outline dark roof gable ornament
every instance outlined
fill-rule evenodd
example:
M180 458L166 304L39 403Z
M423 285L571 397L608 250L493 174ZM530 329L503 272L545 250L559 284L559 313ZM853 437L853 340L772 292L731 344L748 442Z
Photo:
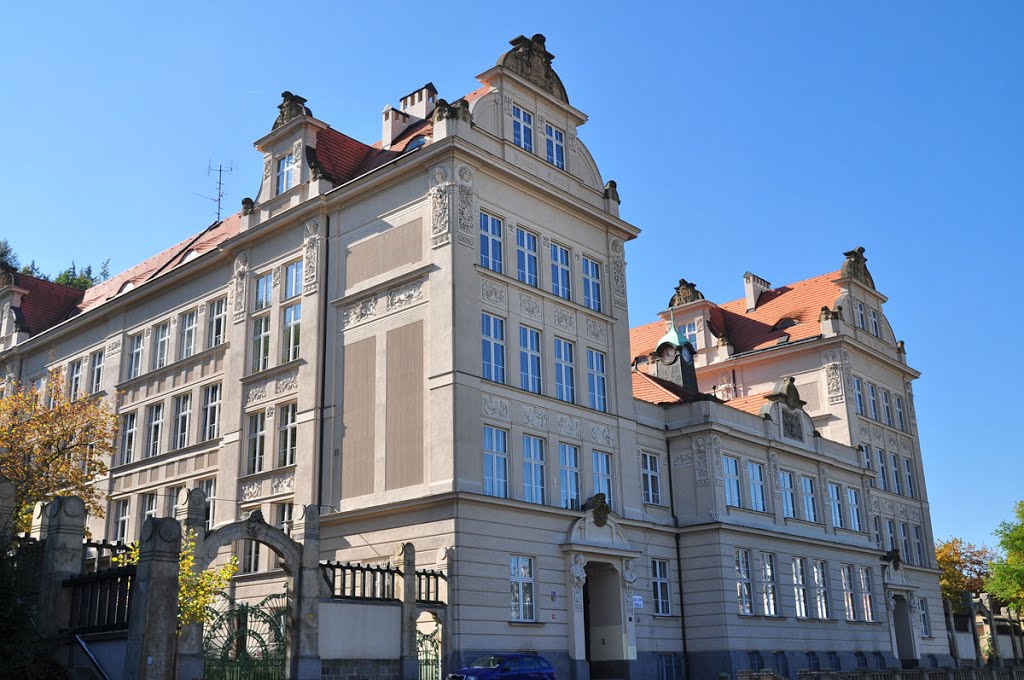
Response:
M537 34L530 38L520 35L509 42L514 47L504 54L498 61L498 65L512 70L538 86L545 91L568 104L569 100L562 82L550 65L555 56L547 51L545 45L545 37L541 34Z
M594 524L599 527L603 527L607 522L610 508L606 500L606 495L603 493L597 493L586 501L583 507L583 511L592 511Z
M272 130L276 130L293 119L303 115L312 116L311 110L305 106L306 99L287 91L281 94L282 98L282 102L278 107L280 112L273 125Z
M681 278L668 305L669 308L673 308L699 300L705 299L703 294L697 289L695 283L691 283Z
M779 381L776 385L772 393L766 396L766 399L773 402L782 402L785 406L791 410L800 410L807 403L800 398L798 389L795 384L795 380L792 376Z
M875 289L873 279L866 265L867 259L864 255L865 247L858 247L850 251L844 253L846 259L842 265L841 274L842 278L851 278L858 281L872 289Z

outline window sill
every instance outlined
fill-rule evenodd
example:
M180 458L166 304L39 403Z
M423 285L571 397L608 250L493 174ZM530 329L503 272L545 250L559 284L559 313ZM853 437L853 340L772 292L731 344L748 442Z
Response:
M838 623L838 619L826 618L828 619L805 617L794 617L794 621L802 623L821 624L834 624Z
M558 408L557 404L563 407L573 407L579 409L583 409L594 414L602 414L617 419L617 416L612 412L608 410L600 410L578 403L564 401L553 396L524 389L508 383L504 383L478 376L482 386L489 385L494 385L513 390L521 394L543 399L552 402L553 407Z
M540 627L544 625L544 623L539 621L508 621L508 626L519 627Z
M306 363L302 357L297 358L297 359L279 364L257 372L250 373L241 378L239 382L246 383L269 379L279 375L285 373Z
M541 287L528 284L503 272L498 272L483 266L478 261L474 266L478 273L498 279L500 283L510 284L524 291L537 294L552 302L573 307L577 311L598 317L611 324L615 322L615 318L606 312L594 310L577 301L564 298Z
M134 377L128 378L115 386L115 391L119 393L179 370L191 364L198 363L219 352L223 352L230 348L229 343L225 341L217 345L195 353L186 358L176 360L160 368L144 372Z

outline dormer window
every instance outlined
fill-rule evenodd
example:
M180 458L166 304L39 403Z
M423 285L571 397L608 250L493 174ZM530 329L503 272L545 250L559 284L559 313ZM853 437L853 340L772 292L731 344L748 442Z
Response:
M687 323L683 323L678 326L678 333L681 339L689 342L695 349L699 349L696 322L695 320Z
M857 327L863 330L866 330L865 311L863 303L859 301L855 302L856 322Z
M795 326L798 322L794 319L790 317L782 317L774 326L774 330L781 330L790 327Z
M562 131L557 129L550 125L545 125L546 149L547 161L560 169L565 170L564 147L564 135Z
M422 135L418 135L411 140L405 147L405 151L411 151L421 147L425 145L427 141L426 137Z
M872 334L876 337L880 337L880 331L879 316L877 310L873 309L869 309L870 329Z
M276 195L279 195L291 189L295 184L295 174L296 166L293 154L288 154L278 160L277 164L276 183Z
M529 152L533 153L533 115L517 106L513 105L512 109L513 123L513 140L515 145L520 147Z

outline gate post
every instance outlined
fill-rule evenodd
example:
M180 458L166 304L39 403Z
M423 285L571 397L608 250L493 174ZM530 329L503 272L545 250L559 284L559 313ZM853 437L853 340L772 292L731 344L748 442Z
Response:
M401 644L400 649L401 677L405 680L418 680L419 674L416 632L417 609L416 602L416 575L415 548L412 543L404 543L396 550L393 560L402 572L402 579L400 587L396 584L397 595L401 603Z
M47 538L48 524L48 516L46 510L46 503L42 502L38 502L34 507L30 528L30 533L33 538L41 541Z
M16 519L14 515L15 489L13 484L1 475L0 477L0 537L13 537Z
M124 677L128 680L161 680L170 677L174 666L178 605L178 586L179 558L182 540L180 523L175 519L150 517L143 523L140 539L140 557L131 591L128 640L124 666Z
M182 489L175 507L175 516L185 531L192 531L194 535L194 553L197 557L204 554L204 544L206 531L205 510L206 496L202 488ZM203 664L202 649L203 623L195 623L182 627L178 640L177 651L177 665L176 676L177 680L201 680L203 676ZM194 568L199 570L198 558L194 564Z
M38 614L39 629L45 638L53 638L59 630L69 625L71 599L69 590L63 587L64 580L81 572L83 543L86 516L84 502L76 496L59 496L42 508L42 513L46 518L46 540L44 548Z
M288 653L288 665L291 677L297 680L321 680L321 662L318 649L319 639L319 603L321 598L326 596L326 583L322 577L319 564L320 550L319 505L306 505L300 508L299 518L293 523L292 537L301 543L301 564L290 566L295 589L291 628L292 632Z

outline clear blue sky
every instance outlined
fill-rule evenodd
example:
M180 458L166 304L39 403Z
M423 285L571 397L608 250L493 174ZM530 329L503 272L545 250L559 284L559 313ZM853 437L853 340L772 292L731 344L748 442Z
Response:
M453 2L354 6L350 3L8 3L0 12L0 81L3 85L0 236L47 271L109 259L117 272L211 223L214 186L206 165L234 161L224 200L230 212L258 188L262 161L250 144L270 129L282 89L306 96L315 115L359 140L378 140L382 107L429 80L450 100L476 88L475 75L492 65L514 35L543 32L573 103L592 117L580 131L606 177L619 181L623 217L645 230L628 248L631 323L653 320L681 276L696 282L709 299L723 301L742 296L742 274L748 269L778 285L837 268L844 250L863 244L895 332L907 342L910 362L925 374L915 385L935 533L991 542L990 531L1024 493L1018 393L1024 384L1019 358L1022 238L1024 226L1024 3L1013 0L976 3L929 0L836 2L751 0L718 2L489 4Z

